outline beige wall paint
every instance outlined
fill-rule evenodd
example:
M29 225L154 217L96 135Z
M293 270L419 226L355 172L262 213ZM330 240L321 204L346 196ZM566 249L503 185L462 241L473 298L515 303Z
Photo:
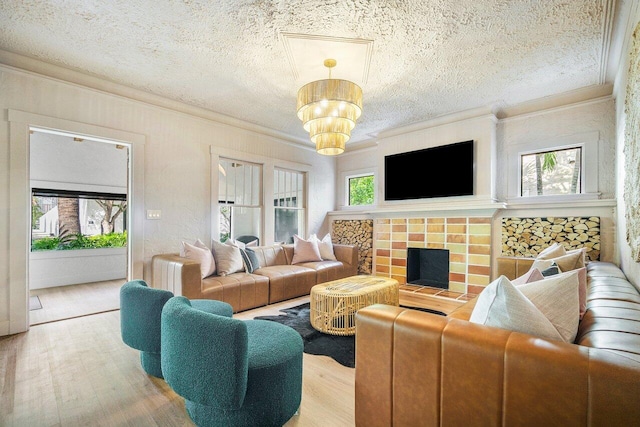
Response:
M13 68L0 65L0 109L2 116L0 123L0 336L7 333L6 325L11 314L8 256L10 249L9 241L10 211L20 211L22 207L11 206L9 193L11 184L10 175L8 109L15 110L139 134L146 136L144 167L144 209L162 210L162 220L144 220L144 256L146 267L153 254L177 251L181 240L210 239L210 151L212 146L267 159L276 167L282 159L287 167L292 162L309 165L309 203L308 232L322 234L329 232L324 213L334 209L335 160L330 157L320 156L313 150L252 130L243 129L170 109L153 105ZM297 119L292 109L292 121Z

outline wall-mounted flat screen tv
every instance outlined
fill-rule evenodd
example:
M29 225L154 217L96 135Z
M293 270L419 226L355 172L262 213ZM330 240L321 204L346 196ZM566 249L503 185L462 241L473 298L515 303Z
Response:
M450 144L385 156L385 200L389 201L474 195L474 140Z

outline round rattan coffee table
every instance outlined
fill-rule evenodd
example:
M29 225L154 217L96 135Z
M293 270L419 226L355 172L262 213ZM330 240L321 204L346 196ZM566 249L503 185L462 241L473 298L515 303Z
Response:
M311 288L310 295L310 323L317 330L326 334L346 336L355 334L355 314L361 308L378 303L399 306L399 284L397 280L385 277L366 275L358 275L316 285Z

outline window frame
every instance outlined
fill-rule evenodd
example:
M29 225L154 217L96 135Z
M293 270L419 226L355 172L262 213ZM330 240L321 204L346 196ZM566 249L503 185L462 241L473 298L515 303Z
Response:
M260 163L241 159L231 156L218 156L218 167L215 169L218 174L218 186L217 211L218 221L220 218L220 211L223 206L228 206L230 210L229 238L233 236L234 228L232 220L233 216L233 209L238 208L259 209L259 232L257 237L262 241L263 230L264 208L263 196L264 190L264 164ZM232 167L235 162L241 165L250 165L258 168L257 174L259 182L258 183L257 193L256 198L251 190L251 200L257 200L258 204L236 203L235 197L238 187L237 176L233 176L236 180L234 183L234 198L232 201L228 200L221 200L220 187L220 179L219 175L223 169L222 166L222 161L230 163ZM241 184L243 195L247 186L244 178ZM213 239L220 240L220 230L218 227L218 232ZM226 193L230 187L227 180ZM225 198L229 195L225 193Z
M345 206L352 208L361 208L374 206L376 203L376 192L377 184L376 174L372 171L358 173L345 175L344 181L345 201ZM371 204L367 204L353 205L350 202L350 180L357 178L367 177L372 175L373 179L373 200Z
M301 171L286 167L274 166L273 173L274 180L273 201L272 206L273 208L274 226L272 238L276 242L276 230L275 223L276 213L278 209L296 210L302 212L302 230L298 230L298 235L302 236L306 236L308 212L307 205L308 207L308 173L304 171ZM278 206L275 202L277 196L275 190L276 174L280 171L287 172L300 175L302 181L300 190L302 193L300 206ZM290 242L283 242L286 244Z
M512 205L531 203L552 203L573 200L591 200L601 197L598 189L599 177L599 169L598 162L600 146L600 134L597 130L568 136L554 138L544 141L536 140L510 144L506 149L506 158L507 166L506 177L507 183L506 194L507 202ZM522 196L521 188L521 156L539 152L553 151L568 148L578 147L582 147L581 164L581 193L565 195Z
M557 197L572 197L584 194L585 188L585 159L584 150L585 152L584 144L572 144L562 146L544 149L532 150L524 152L520 152L518 158L518 193L519 197L524 198ZM522 173L523 165L523 157L533 155L571 150L578 149L580 150L580 186L577 192L573 193L550 195L539 195L535 194L533 195L523 196L523 177Z
M303 172L307 175L304 182L305 206L309 207L309 183L313 178L313 167L308 164L289 161L258 154L254 154L230 149L218 146L210 145L210 223L209 236L216 241L219 237L219 217L218 190L219 180L218 167L220 158L232 158L248 162L262 164L262 204L264 208L262 213L261 234L260 245L267 246L274 244L274 233L275 215L273 206L273 187L274 171L275 167ZM309 221L310 209L306 208L304 219L305 230L309 230Z
M341 172L339 180L337 183L338 196L341 201L339 209L348 210L360 210L369 209L377 206L379 198L378 193L378 169L374 167L351 170ZM373 203L370 205L349 205L349 180L355 177L368 176L373 175Z

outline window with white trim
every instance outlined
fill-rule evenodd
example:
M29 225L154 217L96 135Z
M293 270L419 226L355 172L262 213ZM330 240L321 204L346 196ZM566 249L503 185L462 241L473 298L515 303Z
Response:
M521 197L578 194L583 193L582 146L564 147L552 150L521 154L520 159L520 193Z
M306 200L305 189L305 173L286 169L274 168L274 215L275 219L274 230L274 241L284 243L292 243L294 234L305 236Z
M261 233L261 227L263 211L262 206L262 165L239 160L220 157L219 162L219 183L218 202L220 223L219 228L220 232L219 239L223 242L230 238L236 239L243 236L254 236L259 240Z
M348 206L362 206L373 205L375 200L375 177L373 173L365 173L361 174L346 176L346 201Z

